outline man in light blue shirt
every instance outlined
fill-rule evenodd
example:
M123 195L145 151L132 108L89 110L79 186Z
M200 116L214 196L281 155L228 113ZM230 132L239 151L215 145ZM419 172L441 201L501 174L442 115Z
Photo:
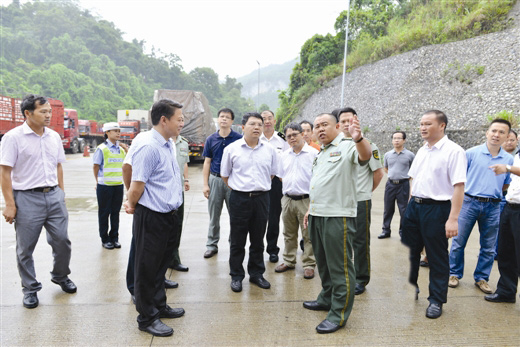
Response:
M500 214L500 209L499 205L503 194L502 190L506 190L511 180L509 173L497 175L490 169L490 165L502 164L513 165L513 157L500 147L507 139L510 129L510 122L500 119L494 119L486 133L487 142L466 151L466 155L468 162L464 201L458 218L459 228L458 234L453 240L449 257L450 271L449 287L456 288L463 276L464 264L464 249L474 225L478 221L480 236L480 251L476 268L474 272L475 285L483 292L489 294L493 292L488 283L494 257L495 244L499 226Z
M182 105L169 99L162 99L154 104L151 111L151 119L154 126L149 135L142 139L138 148L132 156L132 179L128 193L128 199L124 204L127 213L134 214L133 227L133 234L135 242L135 293L136 308L139 313L137 318L139 329L155 336L168 336L173 334L173 329L165 325L159 318L176 318L185 314L182 308L173 309L167 305L164 278L177 237L179 225L177 211L182 202L182 189L179 169L170 137L178 136L182 127Z

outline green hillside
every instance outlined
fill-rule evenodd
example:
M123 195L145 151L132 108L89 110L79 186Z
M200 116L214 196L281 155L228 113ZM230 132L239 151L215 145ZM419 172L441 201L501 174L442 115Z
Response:
M93 16L90 12L79 7L74 1L46 2L31 2L20 5L18 0L7 6L0 7L1 15L0 39L1 45L0 68L0 92L5 96L20 97L28 93L35 93L62 100L67 108L76 108L81 118L95 119L104 121L115 120L117 109L146 109L150 107L155 89L184 89L200 91L205 94L214 113L221 107L231 107L238 115L255 107L253 101L241 97L242 85L233 78L226 76L224 83L219 83L219 76L210 68L204 67L196 68L188 73L183 70L179 57L174 54L166 54L154 48L151 54L144 54L144 41L124 41L120 30L111 22Z
M270 110L275 110L279 107L278 98L279 90L284 90L289 86L290 76L292 69L297 61L297 59L295 59L282 64L273 64L260 69L260 93L258 97L258 71L254 71L247 75L237 78L237 81L243 85L242 94L244 97L248 97L252 99L259 105L266 104Z
M347 72L362 65L380 60L390 56L413 50L426 45L438 44L461 40L492 32L503 30L510 24L506 17L516 0L485 1L465 0L352 0L349 25L347 67ZM301 49L299 62L294 66L289 87L279 94L280 106L276 113L284 118L276 124L279 129L297 116L303 103L317 90L334 78L342 74L347 12L343 10L334 24L336 35L329 34L325 36L317 34L305 42Z

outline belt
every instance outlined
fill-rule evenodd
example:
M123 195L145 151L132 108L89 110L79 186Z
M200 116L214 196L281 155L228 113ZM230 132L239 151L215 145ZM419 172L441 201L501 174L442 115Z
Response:
M409 180L410 179L406 179L396 180L389 179L389 183L390 182L397 185L398 184L400 184L405 182Z
M480 202L492 202L496 203L497 202L501 202L501 199L492 198L488 198L473 196L469 194L465 193L465 195L471 198Z
M285 196L286 196L293 200L297 200L296 201L305 199L309 198L309 195L308 194L300 195L293 195L285 194Z
M210 174L217 177L221 177L222 176L218 173L212 172L210 170Z
M253 191L249 192L235 191L238 193L244 194L250 197L257 197L269 192L270 191Z
M52 191L59 186L57 186L56 184L56 186L48 187L39 187L31 189L23 190L21 191L32 192L40 192L47 193Z
M515 203L511 203L507 202L507 206L508 206L513 209L520 209L520 204Z
M442 201L433 199L416 197L412 196L412 198L416 203L420 204L424 204L441 205L448 204L452 202L449 200Z

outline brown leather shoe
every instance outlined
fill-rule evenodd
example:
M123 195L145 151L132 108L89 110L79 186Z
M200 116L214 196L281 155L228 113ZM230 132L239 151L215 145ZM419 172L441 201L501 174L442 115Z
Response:
M290 270L294 270L294 267L290 267L283 263L282 263L275 268L275 272L280 273Z
M310 279L314 278L314 269L310 268L306 268L305 270L304 268L304 278L306 279Z

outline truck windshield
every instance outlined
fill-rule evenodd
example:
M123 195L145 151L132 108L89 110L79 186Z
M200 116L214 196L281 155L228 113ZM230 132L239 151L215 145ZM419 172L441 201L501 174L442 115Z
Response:
M88 132L87 126L85 125L79 125L79 131L82 132Z
M134 133L135 131L135 127L123 127L125 126L121 127L121 133Z

